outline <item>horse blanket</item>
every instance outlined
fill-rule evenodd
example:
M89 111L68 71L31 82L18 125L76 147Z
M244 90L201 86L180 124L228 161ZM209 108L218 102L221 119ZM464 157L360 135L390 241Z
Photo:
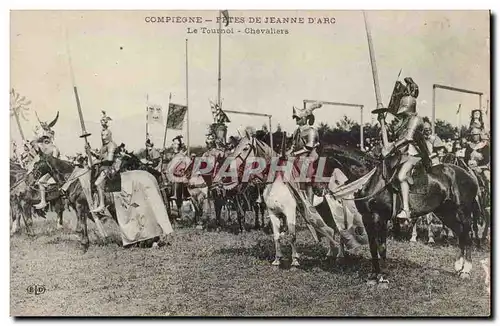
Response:
M173 232L163 200L160 194L160 190L157 182L153 175L145 171L129 171L121 173L121 191L113 193L118 222L120 227L123 245L125 246L159 236L169 234Z

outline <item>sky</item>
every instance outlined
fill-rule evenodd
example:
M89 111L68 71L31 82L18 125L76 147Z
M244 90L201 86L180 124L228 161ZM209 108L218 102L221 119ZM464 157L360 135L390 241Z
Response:
M100 126L101 110L105 110L112 119L110 126L115 142L126 144L130 150L145 147L146 101L167 107L171 93L173 103L186 104L186 39L188 39L189 123L191 145L203 145L207 128L212 121L209 100L217 100L218 34L187 34L187 28L217 28L218 11L11 11L11 87L32 101L28 121L20 120L26 137L31 138L37 121L34 111L43 121L52 120L59 110L60 117L55 127L55 141L61 152L70 155L84 150L69 65L68 47L87 129L92 135L89 140L93 148L100 147ZM376 102L363 15L361 11L290 11L229 11L230 17L243 17L246 23L232 23L226 28L233 28L235 34L223 34L221 38L221 95L224 109L271 114L273 131L279 123L284 130L292 131L295 124L291 117L293 106L302 107L304 98L364 105L363 121L372 121L371 110L376 107ZM410 75L420 87L417 110L421 115L430 116L432 108L432 85L436 83L483 92L482 108L486 107L490 86L489 11L367 11L367 17L371 28L383 104L387 105L398 73L402 69L401 80ZM436 118L447 120L456 126L458 118L455 113L460 103L462 108L460 116L462 125L468 123L470 111L480 106L476 95L437 90L436 95ZM333 125L345 115L359 122L359 109L333 106L324 106L315 111L316 121ZM249 17L335 18L335 24L250 24ZM237 129L246 126L261 127L268 119L230 114L229 135L237 133ZM146 23L146 17L202 17L203 24L166 23ZM289 34L253 35L244 33L245 28L264 28L287 29ZM156 146L162 146L164 126L152 125L149 131ZM11 117L11 139L17 141L21 139L15 120ZM167 147L177 134L187 135L185 127L183 131L167 130Z

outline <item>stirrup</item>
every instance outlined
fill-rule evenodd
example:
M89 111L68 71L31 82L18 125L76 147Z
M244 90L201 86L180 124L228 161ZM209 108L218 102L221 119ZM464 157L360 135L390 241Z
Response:
M42 209L46 207L47 205L46 201L45 203L43 202L41 202L35 205L33 205L35 209Z
M92 213L99 213L104 211L105 207L104 205L100 205L91 210Z
M410 212L404 209L402 209L396 216L396 218L406 220L410 220L410 214L411 216Z

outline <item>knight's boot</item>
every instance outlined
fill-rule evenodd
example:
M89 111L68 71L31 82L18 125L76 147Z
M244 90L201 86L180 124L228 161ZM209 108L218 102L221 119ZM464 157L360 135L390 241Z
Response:
M95 213L102 212L103 212L105 208L104 199L104 190L102 187L102 185L98 185L97 187L99 200L99 205L91 211Z
M311 185L307 185L306 188L306 192L307 198L312 206L314 206L314 197L313 186Z
M177 198L177 184L175 183L173 183L173 193L171 197L170 196L170 200L176 200Z
M340 230L340 233L342 241L345 245L347 248L347 250L352 252L356 250L361 244L358 242L353 234L347 230Z
M46 199L46 191L44 186L40 186L40 195L41 199L40 203L39 203L35 205L34 206L35 209L42 209L46 207L47 206Z
M410 221L410 215L411 215L409 207L409 186L407 182L402 180L401 185L401 189L403 204L403 208L396 216L396 218L400 219L401 221L408 222Z

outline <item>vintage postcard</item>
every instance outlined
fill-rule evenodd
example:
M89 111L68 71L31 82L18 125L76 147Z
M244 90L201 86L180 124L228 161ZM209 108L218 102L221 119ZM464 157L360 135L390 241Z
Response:
M10 11L10 137L10 315L15 316L211 316L246 317L259 316L398 317L431 316L489 317L491 313L490 282L491 170L490 11L424 11L222 10Z

